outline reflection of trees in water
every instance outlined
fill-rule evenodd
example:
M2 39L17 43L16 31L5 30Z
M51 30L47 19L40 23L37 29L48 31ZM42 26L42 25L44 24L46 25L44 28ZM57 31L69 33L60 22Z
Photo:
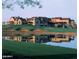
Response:
M17 41L28 42L36 43L40 43L53 42L68 42L72 40L74 40L75 36L73 35L60 34L53 34L51 35L33 35L21 36L3 36L3 39L9 39Z

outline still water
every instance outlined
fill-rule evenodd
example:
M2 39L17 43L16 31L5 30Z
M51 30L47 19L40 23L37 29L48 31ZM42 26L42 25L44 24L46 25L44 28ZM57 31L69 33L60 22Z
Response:
M44 44L54 46L59 46L73 48L77 48L77 44L76 46L77 42L76 34L72 34L66 33L68 34L61 33L63 34L57 33L59 34L55 33L57 34L53 33L55 34L49 34L35 35L31 34L33 35L3 35L2 38L6 40L10 40L20 42L24 42L28 43L26 42L37 43Z

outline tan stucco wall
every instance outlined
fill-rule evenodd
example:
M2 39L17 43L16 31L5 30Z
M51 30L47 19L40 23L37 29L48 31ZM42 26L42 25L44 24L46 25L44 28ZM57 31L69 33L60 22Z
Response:
M22 25L22 21L19 19L17 22L18 25Z
M51 19L51 22L56 23L60 22L64 22L68 24L69 24L69 20L65 20L61 19L63 20L59 19Z
M27 20L28 24L31 24L35 26L35 18L30 18L32 19Z
M14 23L14 25L21 25L22 23L22 21L20 19L16 20L18 19L14 20L13 18L10 18L9 20L10 25L11 23L10 22L13 21Z
M35 25L35 18L33 18L33 25Z
M12 18L10 18L9 21L14 21L14 19Z

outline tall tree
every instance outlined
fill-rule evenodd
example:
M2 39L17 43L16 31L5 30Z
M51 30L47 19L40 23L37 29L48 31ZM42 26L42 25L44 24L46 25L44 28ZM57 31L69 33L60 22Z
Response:
M16 7L14 6L16 5L20 6L19 7L23 9L28 6L32 6L33 7L38 6L40 8L43 6L41 5L39 0L2 0L2 7L3 9L8 8L8 9Z

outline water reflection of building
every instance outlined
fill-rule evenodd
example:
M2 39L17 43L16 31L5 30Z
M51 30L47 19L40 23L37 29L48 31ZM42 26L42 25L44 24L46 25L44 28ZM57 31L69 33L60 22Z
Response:
M51 40L50 41L48 36L50 35L39 35L41 36L36 36L36 42L39 43L44 43L52 41Z
M20 36L3 36L2 39L9 40L20 41L22 40L22 37Z
M55 34L51 35L39 35L33 36L35 35L27 36L3 36L3 39L9 39L7 40L11 39L10 40L18 41L22 42L20 41L25 42L29 42L36 43L40 43L53 42L68 42L74 39L74 35L70 35L62 34Z
M2 39L9 40L10 40L10 36L2 36Z
M21 41L22 39L22 37L20 36L15 36L13 39L16 41Z
M58 35L53 35L51 39L51 41L56 42L68 42L74 38L75 37L68 36L68 35L56 34Z
M35 43L35 36L30 36L32 37L27 37L26 42L30 42Z

